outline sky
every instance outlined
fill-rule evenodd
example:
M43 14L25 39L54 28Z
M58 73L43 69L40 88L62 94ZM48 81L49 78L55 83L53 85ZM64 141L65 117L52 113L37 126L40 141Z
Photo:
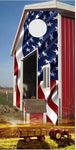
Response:
M9 1L3 0L1 1L0 2L0 86L5 87L13 87L13 65L14 63L13 58L14 57L10 56L10 54L12 47L13 43L16 33L19 23L22 13L24 6L25 5L32 4L34 3L50 1L51 0L26 0L22 1L14 0L13 1L11 0ZM73 6L75 2L74 0L73 0L58 0L60 1L72 4Z

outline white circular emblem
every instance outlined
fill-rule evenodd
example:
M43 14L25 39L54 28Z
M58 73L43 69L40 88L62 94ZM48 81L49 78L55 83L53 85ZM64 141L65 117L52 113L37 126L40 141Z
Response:
M31 21L29 25L29 31L32 36L40 38L38 37L41 37L46 33L47 29L46 23L42 20L40 19L36 19L32 21Z

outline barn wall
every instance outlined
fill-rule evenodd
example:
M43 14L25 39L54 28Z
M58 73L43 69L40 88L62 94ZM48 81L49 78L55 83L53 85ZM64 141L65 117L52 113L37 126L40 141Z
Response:
M28 15L27 13L27 17L25 20L24 25L22 30L18 41L17 48L16 52L14 56L14 75L16 75L16 106L19 107L20 107L21 98L20 97L21 93L20 86L21 86L20 81L20 66L20 60L27 56L31 53L36 50L38 50L38 87L38 98L41 99L45 99L45 100L47 103L47 121L52 123L55 124L57 123L58 115L58 95L57 91L58 87L58 13L57 11L53 11L47 10L49 11L29 11ZM42 20L46 22L47 27L47 31L45 35L41 38L36 38L29 34L28 26L30 22L31 21L37 17ZM50 64L51 68L50 72L50 76L51 82L50 80L51 87L50 85L49 90L44 90L43 85L43 70L42 66L49 64Z
M74 119L75 113L75 21L74 19L62 17L61 20L62 28L61 26L62 38L61 42L62 48L62 117L68 119L66 118L71 119L71 118Z

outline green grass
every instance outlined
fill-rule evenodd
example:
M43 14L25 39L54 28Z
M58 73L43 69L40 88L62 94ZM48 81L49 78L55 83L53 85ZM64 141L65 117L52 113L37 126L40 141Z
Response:
M0 106L2 104L3 105L7 105L11 107L12 107L12 95L10 93L8 96L8 102L7 99L6 94L2 94L1 92L0 97Z
M41 142L36 139L38 138L31 138L31 141L28 143L24 141L24 139L17 138L5 139L0 139L0 149L3 149L1 148L6 149L61 149L59 150L63 149L67 149L70 150L75 149L75 145L74 143L75 139L75 135L74 134L70 134L72 135L72 139L70 140L65 139L67 138L63 139L59 140L59 141L52 139L51 140L49 136L45 137L45 142Z

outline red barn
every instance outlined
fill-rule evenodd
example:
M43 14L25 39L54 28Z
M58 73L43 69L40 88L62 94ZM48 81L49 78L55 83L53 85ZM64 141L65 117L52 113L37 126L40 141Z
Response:
M14 84L13 101L13 105L23 110L24 106L24 98L26 102L25 107L26 115L28 116L29 120L34 117L44 118L45 121L50 122L54 124L58 124L58 120L62 120L62 118L69 121L73 120L74 122L75 112L75 7L71 5L56 1L49 1L51 2L47 2L30 5L25 6L22 15L13 45L11 53L14 57ZM39 100L43 98L46 104L46 112L44 111L39 110L40 104L38 107L38 102L37 100ZM33 109L36 105L35 106L30 104L32 108L31 107L31 111L32 112L28 111L28 102L30 98L32 104L32 99L36 100L37 102L36 113ZM37 23L34 27L34 36L30 31L30 27L34 22L38 22ZM45 33L41 35L42 30L44 31L45 29ZM37 27L40 23L40 27L37 28ZM45 28L42 28L44 24ZM39 32L37 36L36 32ZM43 110L45 110L44 107ZM25 96L24 94L25 91ZM42 103L41 106L42 108Z

